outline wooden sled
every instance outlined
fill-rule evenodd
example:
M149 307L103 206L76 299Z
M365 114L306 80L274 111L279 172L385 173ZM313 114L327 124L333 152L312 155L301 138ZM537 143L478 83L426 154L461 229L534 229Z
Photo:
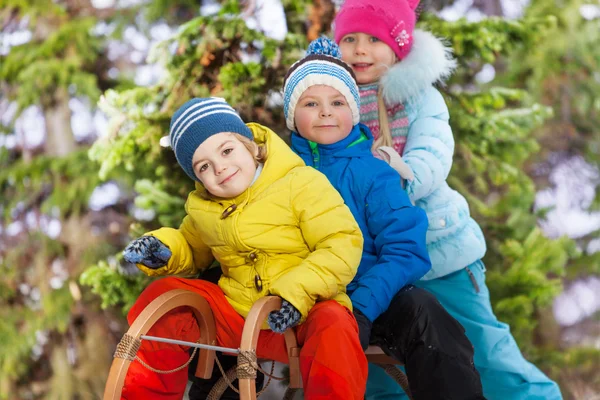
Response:
M213 314L207 301L199 294L181 289L176 289L165 293L153 300L140 314L118 344L105 388L104 400L119 400L130 363L134 361L141 342L141 337L165 314L177 307L186 306L191 308L198 322L201 334L198 344L214 344L216 340L216 330ZM237 367L227 371L213 387L207 398L209 400L218 400L236 378L239 382L240 400L256 400L257 396L255 384L256 372L259 367L258 363L266 360L257 360L255 352L261 327L271 311L279 310L281 306L281 298L273 296L267 296L260 299L253 305L245 322L240 345ZM284 400L292 399L296 391L302 388L299 359L300 350L294 332L291 328L284 333L289 361L289 386L284 396ZM368 361L379 366L400 385L410 398L407 376L397 367L398 362L385 354L379 347L370 346L365 352ZM199 349L199 357L195 375L200 378L211 378L215 361L215 350ZM188 362L175 370L187 367Z

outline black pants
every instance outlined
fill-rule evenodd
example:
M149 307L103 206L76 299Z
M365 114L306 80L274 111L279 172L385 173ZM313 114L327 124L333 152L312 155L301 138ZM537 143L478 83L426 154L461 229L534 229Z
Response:
M404 364L414 400L437 400L446 399L467 400L484 399L480 377L473 363L474 349L465 334L464 328L448 313L432 294L409 284L395 296L388 309L374 321L371 336L371 344L380 346L385 353Z
M194 376L198 360L198 353L189 365L188 374L188 378L192 383L191 387L188 394L190 400L202 400L206 399L213 386L220 379L222 375L217 365L214 366L213 373L210 379L201 379ZM226 356L219 352L215 353L226 373L231 368L237 364L237 357L233 356ZM211 268L205 271L200 278L208 281L217 284L221 274L221 268ZM238 400L240 396L228 387L221 398L223 400ZM264 374L257 370L256 387L257 392L262 388L264 380ZM236 388L238 388L237 379L233 383Z
M212 388L221 377L222 375L217 365L214 366L213 373L210 379L203 379L195 377L194 375L198 359L197 355L190 364L188 372L188 378L192 384L188 394L190 400L205 400ZM223 367L226 372L237 364L237 357L233 356L225 356L220 353L216 353ZM241 397L229 387L228 387L221 398L223 400L237 400ZM262 388L264 380L264 374L257 370L256 387L257 393ZM232 384L238 389L238 381L236 379Z

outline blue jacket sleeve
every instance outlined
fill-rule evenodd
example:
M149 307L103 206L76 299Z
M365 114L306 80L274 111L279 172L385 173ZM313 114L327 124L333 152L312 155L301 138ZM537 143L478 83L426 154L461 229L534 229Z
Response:
M406 144L403 152L402 158L414 173L414 180L408 183L406 189L411 200L415 202L422 198L426 197L437 189L447 178L451 168L454 149L454 140L451 128L449 124L449 113L443 97L432 85L423 94L421 100L417 103L416 118L410 125Z
M393 298L400 289L406 285L415 282L432 268L426 246L427 217L423 210L412 205L405 191L401 189L399 174L386 164L381 173L375 176L367 196L366 216L369 233L373 238L378 262L359 278L357 287L350 297L354 306L373 321L388 308Z

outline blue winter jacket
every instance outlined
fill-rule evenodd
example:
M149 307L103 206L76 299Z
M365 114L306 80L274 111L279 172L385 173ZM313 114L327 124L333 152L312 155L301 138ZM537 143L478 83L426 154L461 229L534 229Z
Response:
M401 188L399 174L383 161L375 158L371 152L373 138L369 129L364 124L357 124L345 140L329 145L321 145L304 139L295 132L292 133L292 149L309 165L324 173L335 188L339 191L358 223L364 236L364 247L362 259L356 276L346 289L354 306L373 321L388 308L392 299L401 288L421 278L431 267L425 241L427 226L427 218L424 211L412 205L406 193Z

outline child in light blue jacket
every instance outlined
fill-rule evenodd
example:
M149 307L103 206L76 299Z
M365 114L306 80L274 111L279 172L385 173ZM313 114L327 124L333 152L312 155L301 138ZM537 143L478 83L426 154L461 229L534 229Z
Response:
M413 204L425 210L428 218L427 247L433 267L416 285L430 291L463 326L475 349L474 362L480 373L485 395L488 399L539 399L554 400L562 398L559 387L523 357L507 325L498 321L491 308L489 292L485 282L485 267L481 260L486 250L485 240L478 224L471 218L468 205L464 197L449 187L446 181L452 165L454 142L444 98L432 85L447 77L454 70L455 62L450 56L451 50L430 33L414 29L416 18L414 11L420 0L347 0L338 12L334 24L335 41L339 43L343 58L355 72L361 95L361 122L370 128L376 140L373 148L405 178L407 192ZM370 368L367 395L371 399L400 398L396 388L378 368Z

